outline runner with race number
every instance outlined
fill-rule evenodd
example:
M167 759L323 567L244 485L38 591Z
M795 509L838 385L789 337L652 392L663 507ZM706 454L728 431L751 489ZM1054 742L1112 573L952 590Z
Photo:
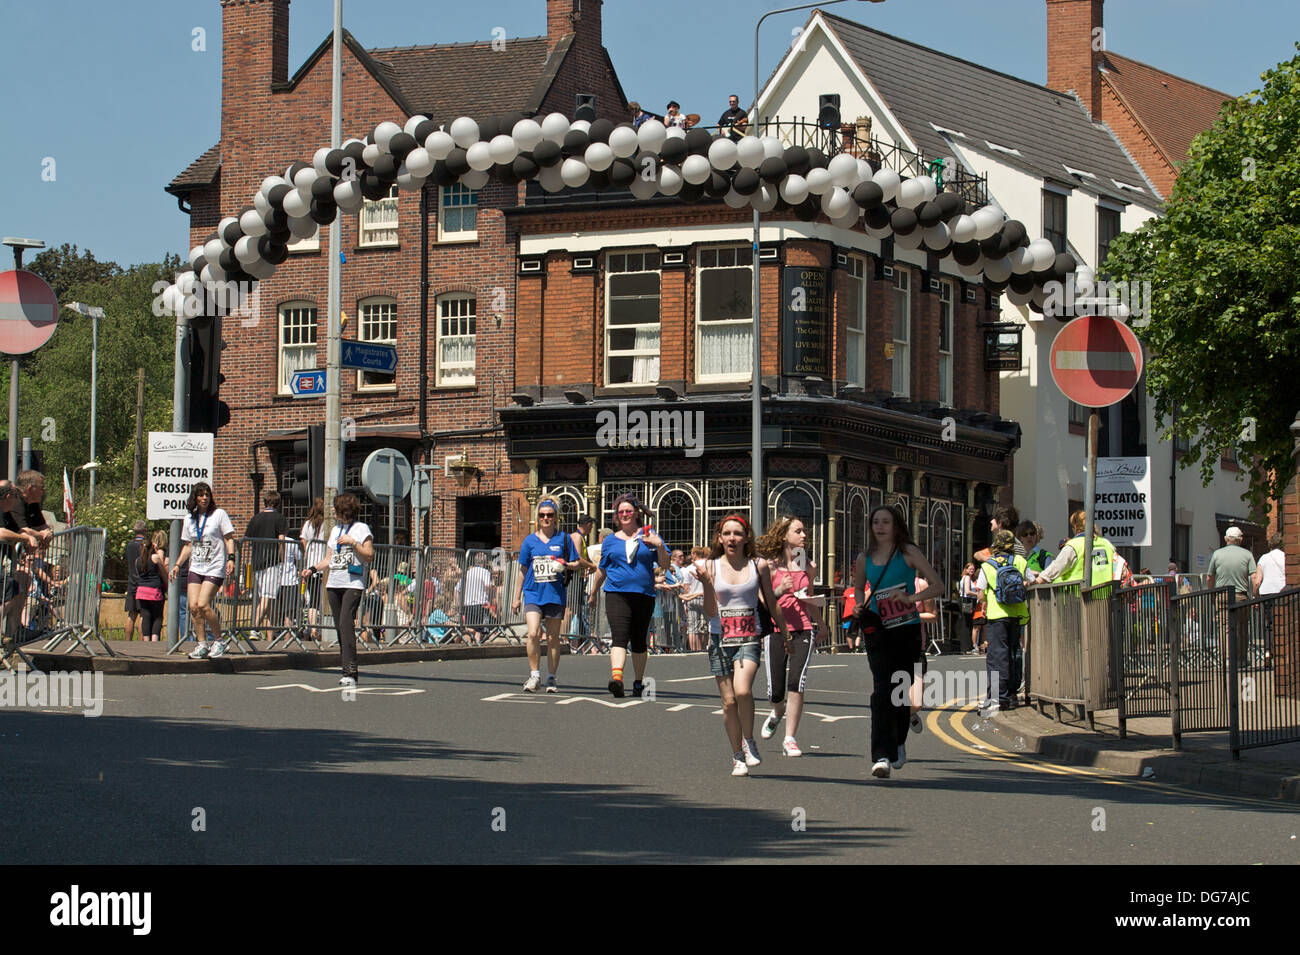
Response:
M558 531L559 508L552 499L539 502L537 513L537 529L521 543L518 560L520 572L516 577L511 614L517 614L523 600L527 627L527 654L531 673L523 687L526 692L535 692L540 684L540 642L544 625L547 638L548 674L546 684L546 693L557 693L556 675L560 659L560 631L566 605L566 593L563 578L566 564L578 562L579 556L569 535Z

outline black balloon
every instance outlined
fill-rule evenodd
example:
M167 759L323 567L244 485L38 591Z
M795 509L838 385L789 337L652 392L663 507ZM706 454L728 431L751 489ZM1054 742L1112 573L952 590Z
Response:
M914 210L906 208L897 208L890 217L890 227L896 235L907 235L915 231L919 223L917 215Z
M336 184L329 176L318 176L313 182L310 191L313 198L318 199L330 199L332 202L333 194L333 190Z
M486 117L477 121L480 141L490 142L495 136L503 132L511 132L508 130L502 130L500 126L500 120L496 117Z
M637 168L630 159L616 158L608 171L611 185L623 187L630 185L635 179L637 175Z
M221 231L221 237L226 244L233 247L244 234L237 218L226 224L226 225Z
M917 213L918 222L923 227L928 228L935 225L941 221L943 217L941 207L938 200L931 200L922 204Z
M952 242L951 237L947 237L942 245L936 246L931 246L928 241L924 241L925 248L942 258L948 255L953 247L954 243Z
M321 225L326 225L332 222L337 214L337 206L333 201L320 199L313 199L310 204L309 216L312 220Z
M501 134L512 135L514 127L521 121L526 118L524 112L516 110L502 114L499 118Z
M979 259L981 252L979 243L974 241L953 244L952 253L954 261L960 265L967 266L975 264Z
M400 162L404 160L409 153L415 149L419 145L413 136L405 132L401 132L394 135L390 141L389 152Z
M611 181L608 171L603 171L591 170L588 175L587 186L596 191L605 191L610 187Z
M829 161L827 156L819 149L815 147L810 147L807 149L809 169L818 168L826 168Z
M730 188L731 182L727 176L714 170L703 185L704 191L706 195L712 198L720 198L726 195Z
M564 154L560 146L548 139L540 142L533 151L533 158L539 167L547 168L555 165L562 161Z
M289 167L285 174L285 178L292 182L299 171L310 168L309 164L298 161L294 161Z
M856 186L852 194L854 201L861 209L868 210L881 207L883 200L883 189L873 181L864 181ZM884 226L874 226L879 229Z
M515 185L520 181L520 177L515 174L512 163L505 164L494 164L488 171L491 178L507 185Z
M784 159L777 157L770 157L763 160L758 169L759 176L766 182L770 184L778 184L786 177L788 170Z
M681 138L673 137L666 140L660 150L660 154L664 161L675 164L679 163L689 155L690 151L685 140Z
M269 233L285 232L288 228L288 215L281 208L273 208L268 215L264 216L264 220L268 228Z
M267 235L277 243L287 246L297 239L287 227L282 229L270 230Z
M458 147L454 147L444 161L448 170L457 178L469 172L471 168L468 162L466 151Z
M1036 286L1033 276L1027 272L1021 274L1013 274L1009 280L1009 286L1011 290L1019 294L1030 294Z
M533 178L538 172L540 167L531 154L527 153L520 153L512 162L512 170L515 176L519 180L524 180Z
M701 155L706 155L713 141L713 137L706 128L696 127L686 131L686 144L690 154Z
M683 201L690 202L698 202L704 195L704 188L702 184L696 184L684 182L678 194L679 198Z
M891 224L891 212L885 205L879 205L866 210L863 217L865 225L873 229L880 230L889 228Z
M792 146L785 149L783 156L790 174L804 176L810 170L808 150L800 146Z
M986 275L983 280L984 287L989 291L999 295L1006 289L1008 282L995 282L990 279Z
M588 134L590 138L591 142L608 143L609 137L614 128L613 122L607 119L598 119L591 123L590 129Z
M933 200L938 202L941 212L941 218L946 221L962 214L965 208L965 203L962 198L954 193L944 193Z
M563 142L563 156L568 157L582 157L591 142L590 136L580 129L571 129L565 135Z
M429 178L436 185L445 188L455 184L457 180L457 175L450 170L445 161L440 160L435 162Z
M1070 253L1064 252L1057 255L1052 269L1053 277L1059 281L1064 281L1069 274L1075 271L1078 263Z
M381 154L376 160L372 170L380 179L391 185L397 176L399 168L398 162L395 156L388 154Z
M363 157L365 146L362 142L352 141L342 148L345 155L353 160L355 168L359 172L365 162Z
M1027 239L1027 231L1024 225L1017 220L1010 220L1003 226L1002 231L1010 245L1010 249L1014 249L1020 246L1022 242Z
M284 199L291 190L291 186L281 183L272 187L267 193L267 198L271 205L275 207L280 207Z
M750 168L741 168L736 174L732 183L732 188L740 195L749 196L758 190L762 183L757 171Z
M423 144L427 137L438 130L440 125L429 119L424 119L415 128L414 136L419 144Z
M232 273L239 269L239 262L235 255L234 250L230 248L222 249L218 259L218 263L222 270L228 274Z
M325 160L325 165L327 170L332 176L337 177L342 174L344 167L344 160L348 154L342 149L331 149L328 153Z
M360 186L363 197L373 202L387 197L391 187L391 182L386 181L372 170L367 170L360 176Z
M796 217L803 221L808 222L816 219L821 210L820 201L812 196L810 196L793 207Z
M1013 247L1005 233L1001 231L988 238L980 241L981 251L988 257L992 259L1002 259L1012 251Z
M285 261L288 255L287 243L279 241L268 235L265 239L269 239L265 250L262 254L262 258L270 264L277 265Z

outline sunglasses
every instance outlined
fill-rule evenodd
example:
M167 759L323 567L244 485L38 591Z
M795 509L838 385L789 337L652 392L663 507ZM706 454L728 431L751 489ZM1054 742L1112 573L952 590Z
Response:
M556 517L555 513L551 512L539 512L538 516L540 520L541 519L552 519Z

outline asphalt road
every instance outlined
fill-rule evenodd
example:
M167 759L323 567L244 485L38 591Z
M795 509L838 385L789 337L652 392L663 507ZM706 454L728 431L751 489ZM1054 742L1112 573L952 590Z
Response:
M1129 863L1300 863L1300 815L1290 806L1183 791L998 755L1015 743L979 727L974 713L932 712L924 734L908 737L908 765L885 781L869 774L868 667L863 656L821 656L813 661L799 759L780 756L779 737L760 746L764 761L749 778L734 778L714 684L702 655L651 658L656 701L612 701L605 692L607 658L564 658L560 696L522 694L523 660L486 660L365 667L355 700L343 700L335 670L225 675L106 678L104 714L91 720L71 711L0 710L0 810L11 823L0 847L0 863L207 863L682 862ZM981 668L982 660L944 657L934 668Z

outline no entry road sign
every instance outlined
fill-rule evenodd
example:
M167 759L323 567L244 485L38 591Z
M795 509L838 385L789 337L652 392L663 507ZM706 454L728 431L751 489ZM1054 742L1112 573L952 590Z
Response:
M23 270L11 270L0 274L0 352L10 355L22 355L36 350L47 342L56 328L58 311L57 298L48 284L36 274Z
M1120 401L1129 394L1138 382L1143 366L1141 346L1133 332L1121 322L1106 316L1089 316L1075 319L1061 329L1051 347L1050 364L1053 379L1067 398L1082 406L1094 408L1106 407Z

